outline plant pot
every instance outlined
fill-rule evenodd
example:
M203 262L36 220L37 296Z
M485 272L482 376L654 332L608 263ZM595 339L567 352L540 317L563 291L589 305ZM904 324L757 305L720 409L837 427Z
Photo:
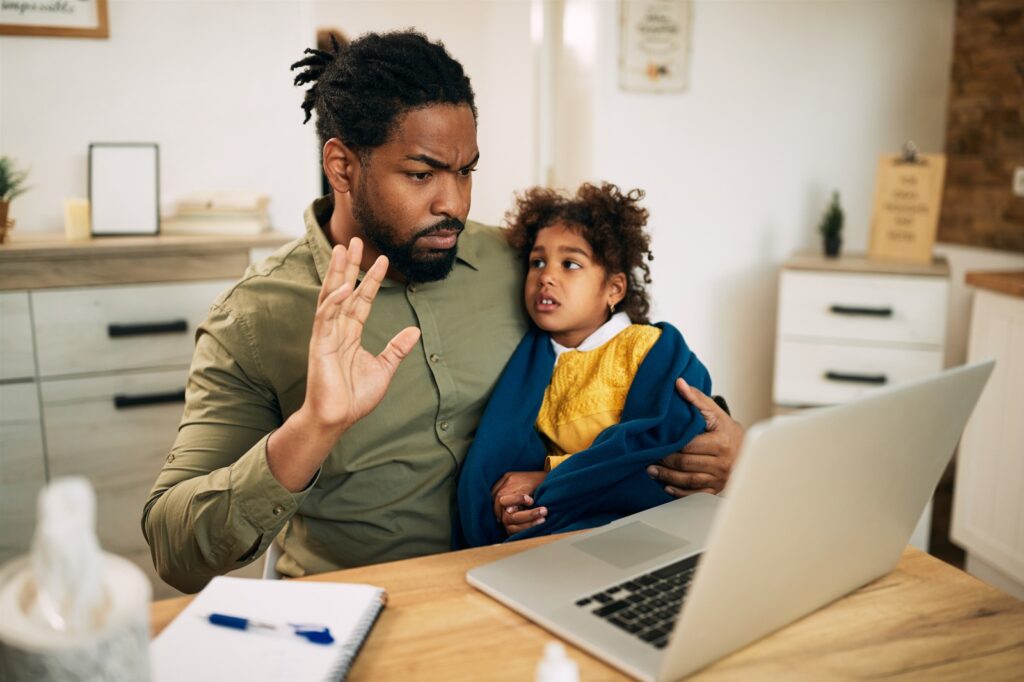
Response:
M14 226L14 222L12 219L9 223L7 218L10 202L6 201L0 201L0 244L4 243L8 233Z
M842 242L841 237L836 236L832 237L824 237L824 253L827 258L838 258L840 253Z

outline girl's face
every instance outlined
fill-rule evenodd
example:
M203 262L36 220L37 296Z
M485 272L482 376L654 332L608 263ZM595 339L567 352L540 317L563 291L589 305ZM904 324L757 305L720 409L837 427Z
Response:
M529 266L524 289L524 297L528 314L538 327L550 333L553 339L563 346L574 348L607 321L610 315L609 305L619 303L624 296L626 286L625 275L619 272L609 276L605 268L593 260L593 248L579 232L560 221L539 230L529 257Z

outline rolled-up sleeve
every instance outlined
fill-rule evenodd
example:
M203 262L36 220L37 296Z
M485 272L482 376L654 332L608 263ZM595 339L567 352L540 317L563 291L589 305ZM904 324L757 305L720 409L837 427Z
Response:
M169 584L188 593L198 591L214 576L242 567L261 555L296 511L313 484L300 493L290 493L270 472L265 454L269 434L282 423L281 410L259 367L258 355L244 320L215 305L197 334L196 348L186 388L186 406L175 443L150 493L143 512L142 524L158 573Z

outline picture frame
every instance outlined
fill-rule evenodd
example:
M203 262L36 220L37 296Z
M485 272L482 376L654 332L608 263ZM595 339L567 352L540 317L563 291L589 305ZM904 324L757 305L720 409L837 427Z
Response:
M881 155L877 167L868 252L869 259L926 264L932 262L941 205L947 158L942 154L919 154L911 148L899 154Z
M0 11L0 35L21 36L50 36L104 39L109 38L108 7L107 0L55 0L37 1L24 0L12 2L4 2Z
M688 88L692 14L692 0L619 0L620 43L619 48L619 86L622 91L650 93L672 93L683 92Z
M155 143L91 143L88 149L88 182L91 235L96 236L155 235L160 232L159 190L159 146Z

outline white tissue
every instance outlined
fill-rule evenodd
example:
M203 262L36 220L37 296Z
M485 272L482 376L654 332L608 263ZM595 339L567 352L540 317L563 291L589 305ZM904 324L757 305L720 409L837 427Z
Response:
M38 504L38 522L31 546L30 561L36 587L36 598L29 613L33 620L58 632L84 632L102 627L107 604L102 583L101 552L95 532L95 496L88 481L80 476L55 480L40 493Z
M140 569L125 559L101 551L95 533L95 496L86 479L58 479L40 493L39 516L30 556L17 558L0 567L0 680L46 680L54 682L138 682L150 679L148 652L150 583Z

